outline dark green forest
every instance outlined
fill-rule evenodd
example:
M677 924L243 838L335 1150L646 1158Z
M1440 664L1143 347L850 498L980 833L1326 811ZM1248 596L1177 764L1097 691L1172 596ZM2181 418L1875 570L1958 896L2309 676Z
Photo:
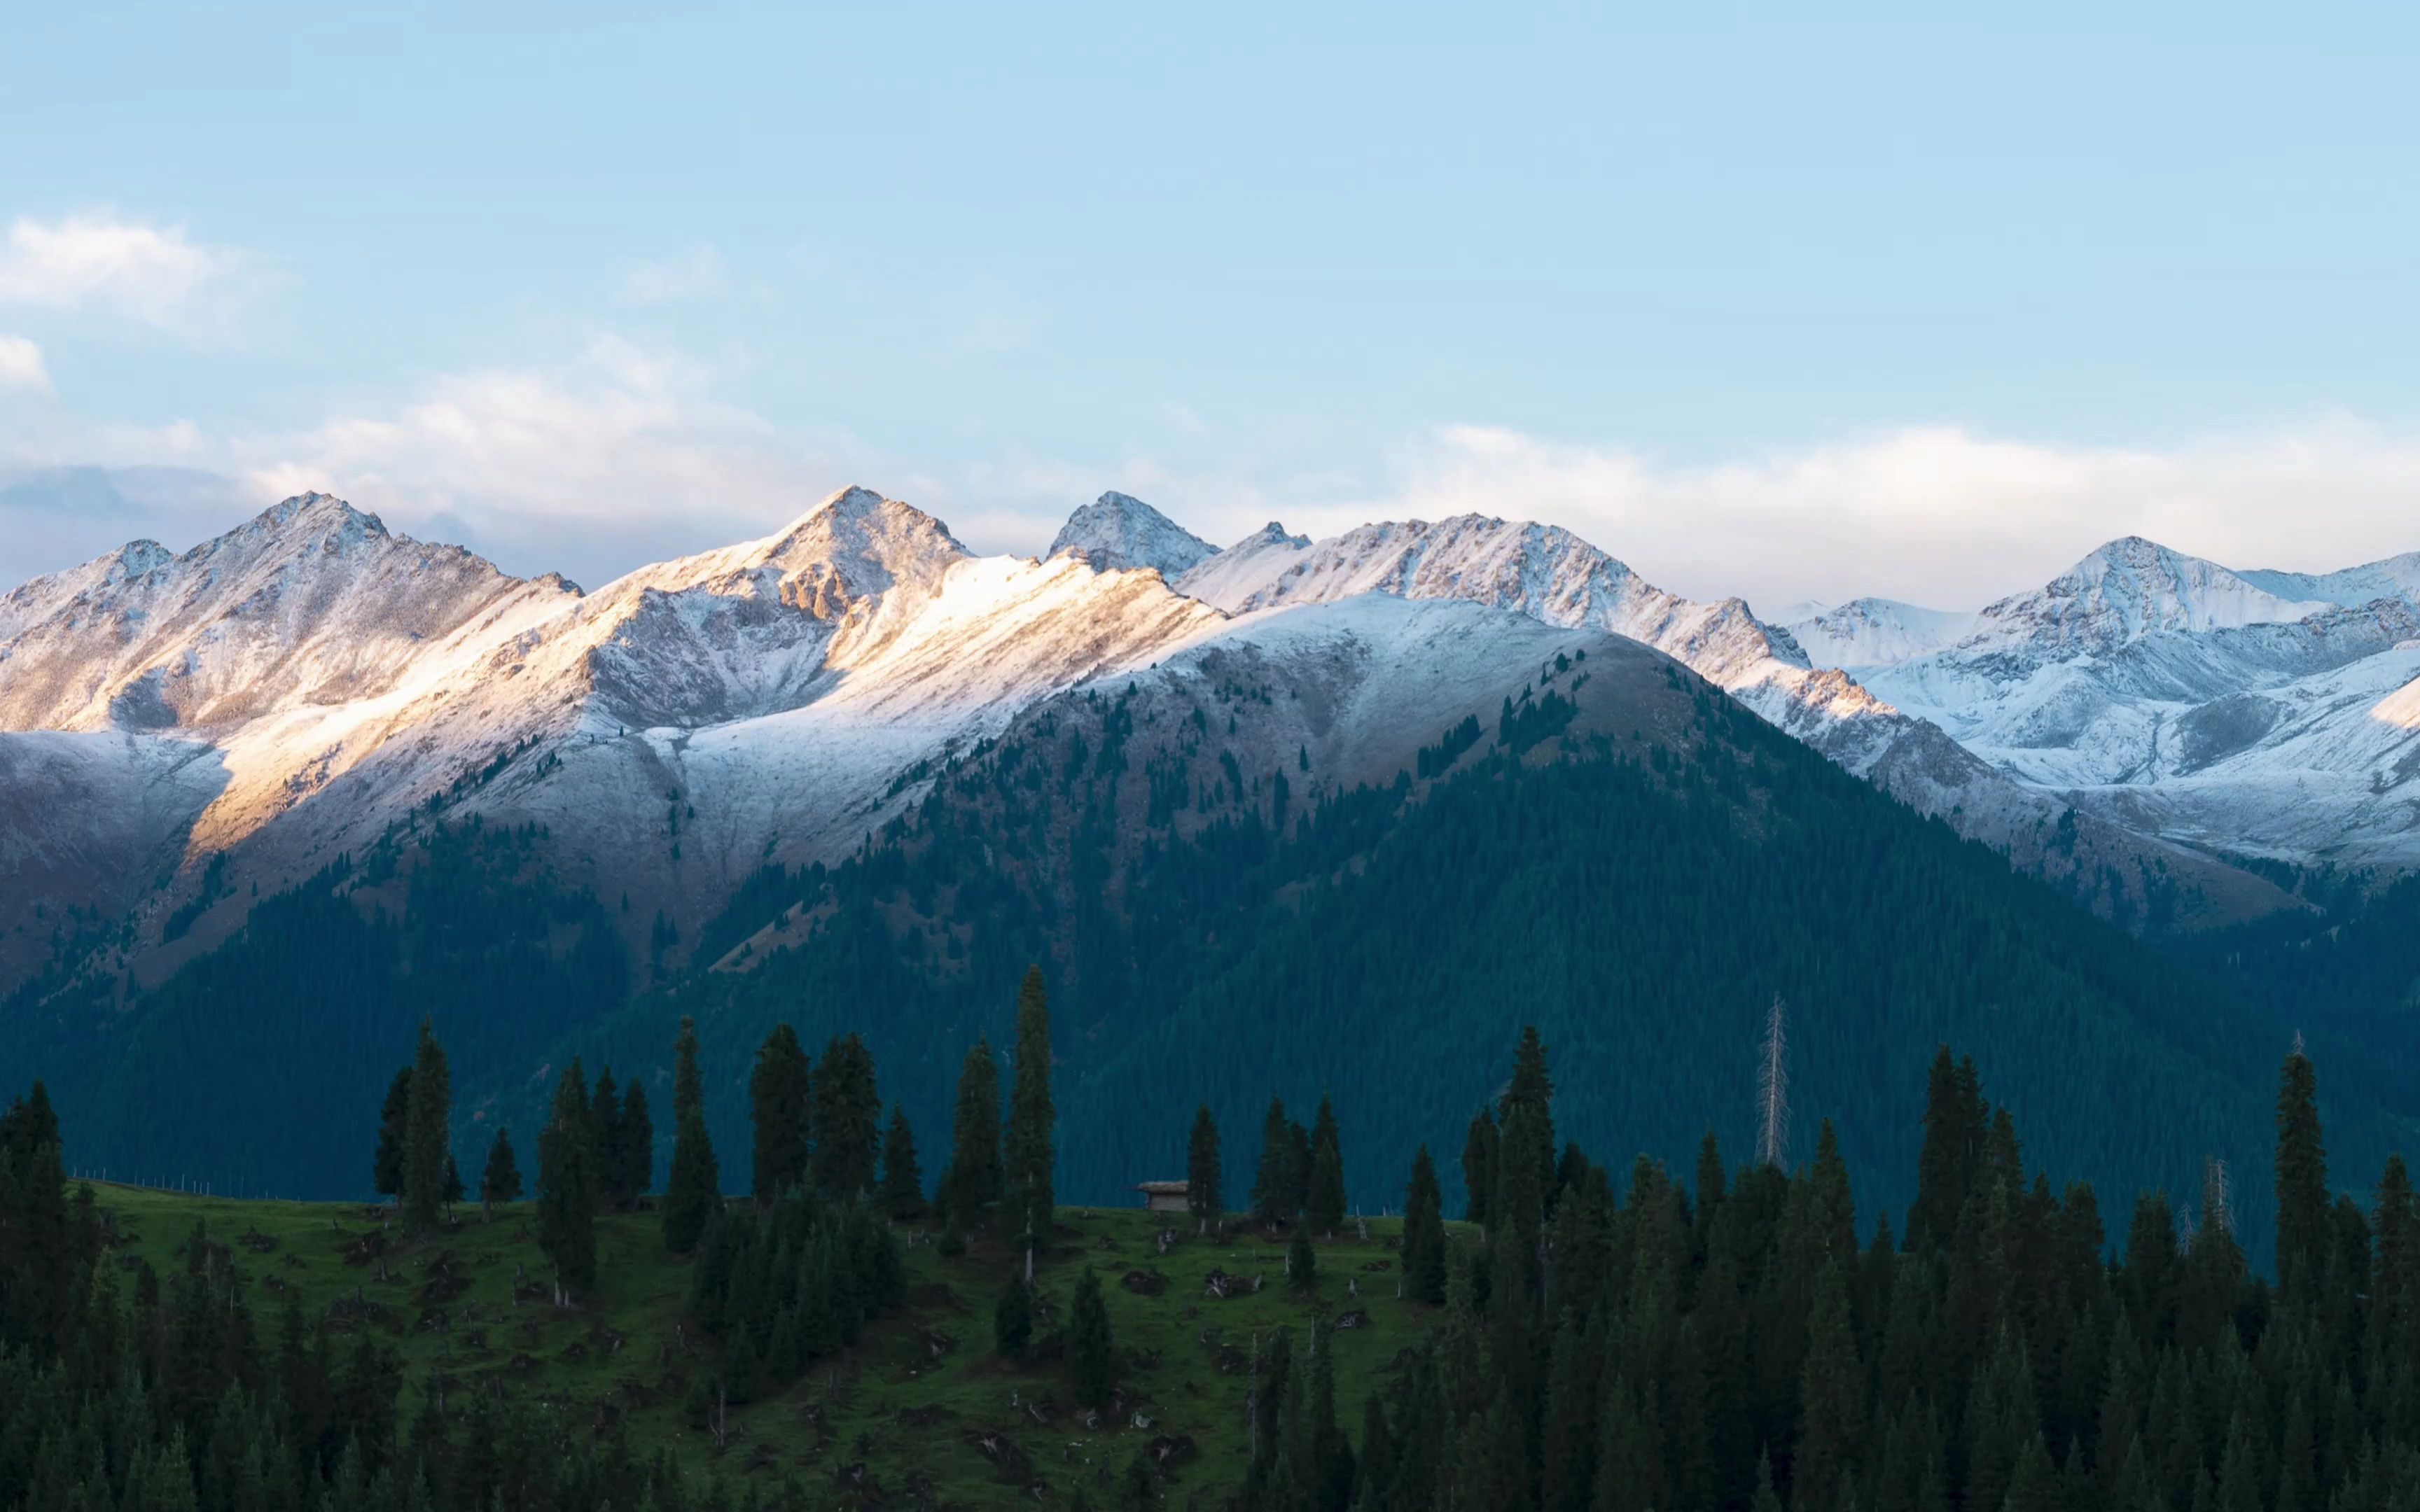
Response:
M1067 696L937 773L930 795L839 866L762 871L691 940L659 920L635 959L630 919L553 874L539 831L458 823L396 838L256 908L241 932L148 992L41 982L6 1003L0 1075L40 1076L91 1115L78 1158L115 1175L316 1197L362 1194L368 1177L349 1140L425 1017L452 1047L465 1107L517 1128L541 1121L553 1072L574 1055L663 1101L670 1024L693 1015L729 1149L752 1056L774 1022L793 1022L810 1045L852 1030L901 1081L911 1123L935 1128L967 1044L1006 1040L1009 988L1040 960L1066 1026L1061 1074L1082 1092L1061 1140L1062 1190L1098 1202L1184 1168L1178 1107L1204 1098L1248 1160L1260 1106L1273 1089L1300 1109L1327 1097L1355 1138L1388 1149L1436 1137L1497 1092L1490 1068L1534 1022L1565 1057L1563 1121L1584 1142L1681 1161L1708 1130L1744 1149L1765 1011L1782 999L1795 1105L1831 1115L1846 1163L1869 1203L1904 1203L1908 1180L1889 1157L1931 1044L1965 1045L2052 1163L2118 1192L2194 1190L2205 1156L2252 1162L2267 1067L2297 1028L2335 1065L2331 1115L2346 1152L2374 1165L2417 1108L2369 1048L2404 1042L2412 893L2391 893L2367 933L2283 922L2184 953L2153 950L1835 767L1676 667L1663 670L1650 698L1612 695L1584 660L1550 667L1494 720L1450 727L1390 781L1342 784L1312 769L1308 750L1257 772L1239 762L1270 702L1241 678L1183 710L1111 691ZM2265 1256L2272 1214L2257 1191L2238 1204L2238 1233ZM1352 1206L1389 1210L1401 1196L1362 1167ZM1805 1118L1784 1131L1802 1150L1814 1136Z
M1858 1192L1828 1119L1802 1165L1732 1164L1709 1134L1686 1178L1642 1155L1620 1176L1564 1135L1558 1069L1544 1041L1525 1030L1500 1090L1473 1119L1463 1218L1450 1221L1428 1147L1409 1159L1392 1270L1427 1325L1357 1402L1340 1393L1334 1340L1357 1314L1313 1303L1300 1328L1252 1338L1238 1463L1193 1467L1139 1453L1095 1487L1032 1480L1018 1497L1068 1507L1209 1505L1303 1512L1447 1508L1527 1512L1951 1512L1954 1508L2392 1512L2420 1504L2420 1218L2403 1158L2386 1160L2366 1202L2342 1195L2309 1057L2286 1056L2266 1117L2265 1161L2236 1175L2211 1162L2192 1207L2146 1193L2127 1211L2122 1248L2089 1183L2055 1184L1969 1059L1938 1047L1922 1075L1919 1116L1892 1141L1910 1202L1860 1229ZM851 1478L732 1482L636 1451L616 1422L431 1379L409 1396L392 1347L341 1302L308 1317L288 1298L272 1326L235 1255L197 1226L175 1274L112 1263L114 1214L64 1171L67 1132L39 1084L0 1116L0 1510L486 1512L490 1508L801 1508L883 1504ZM749 1104L755 1146L796 1173L783 1194L757 1204L707 1204L686 1319L721 1347L690 1410L720 1452L720 1417L738 1395L778 1391L804 1361L841 1353L904 1289L890 1170L876 1178L871 1119L855 1108L873 1066L843 1038L808 1078L839 1077L842 1093L798 1106L770 1077ZM986 1146L1006 1181L987 1201L945 1179L972 1223L1034 1236L1028 1201L1047 1202L1053 1118L1081 1105L1051 1090L1047 1008L1029 978L1006 1130L994 1104L954 1132L953 1168ZM590 1292L577 1227L594 1222L613 1139L574 1065L561 1078L541 1146L537 1209L557 1304ZM1079 1406L1117 1403L1129 1367L1090 1268L1045 1337L1015 1269L991 1320L991 1349L1005 1362L1047 1347ZM449 1113L444 1052L423 1033L396 1139L405 1243L440 1244L460 1226L431 1200ZM1342 1134L1323 1108L1311 1178L1283 1196L1294 1165L1263 1163L1248 1224L1293 1235L1282 1284L1313 1295ZM2231 1214L2259 1170L2276 1223L2274 1280L2246 1260ZM692 1046L684 1033L674 1101L683 1144L703 1134ZM1196 1179L1218 1166L1216 1131L1196 1115ZM677 1160L662 1242L682 1242ZM1220 1223L1215 1200L1183 1221ZM991 1085L979 1057L962 1080Z

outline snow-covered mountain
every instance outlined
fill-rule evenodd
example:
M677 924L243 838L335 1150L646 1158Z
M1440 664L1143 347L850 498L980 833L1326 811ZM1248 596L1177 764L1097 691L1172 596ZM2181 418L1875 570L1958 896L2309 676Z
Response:
M2236 918L2280 903L2271 885L2198 853L2216 819L2182 800L2148 810L2067 795L2071 774L2013 759L2012 720L2051 717L2015 691L2073 682L2077 658L2198 712L2160 724L2176 775L2214 769L2320 717L2329 675L2383 695L2409 614L2294 597L2142 543L2120 543L2039 593L1993 605L1952 647L1916 652L1949 618L1867 600L1819 615L1821 656L1737 600L1683 600L1563 529L1481 517L1371 524L1319 542L1272 525L1218 551L1140 501L1114 492L1077 511L1044 559L973 556L933 517L864 488L845 488L765 538L644 567L588 593L557 578L517 579L461 548L415 542L334 498L302 495L182 554L142 541L0 597L0 989L51 959L69 906L80 931L109 933L113 960L154 977L233 929L253 899L426 825L471 819L537 827L559 875L618 901L623 919L695 925L762 865L836 859L919 796L934 771L1056 695L1158 669L1284 657L1305 695L1303 746L1327 753L1327 776L1397 759L1531 675L1563 631L1623 637L1668 656L1850 770L2118 914L2171 887L2188 914ZM1884 690L1827 663L1844 646L1883 666ZM2257 705L2242 702L2241 667L2269 667Z
M1989 606L1956 641L1860 670L1861 680L1895 706L1938 726L2009 778L2125 826L2219 856L2403 869L2420 865L2420 791L2406 788L2420 764L2407 687L2420 671L2420 557L2405 556L2326 575L2239 572L2132 536L2104 546L2046 585Z
M1903 661L1952 643L1974 627L1975 614L1931 609L1885 598L1865 597L1837 606L1793 605L1779 620L1814 664L1857 672Z
M1218 549L1190 532L1149 504L1120 492L1109 491L1072 514L1050 545L1047 555L1074 554L1100 571L1151 567L1171 581L1215 555Z

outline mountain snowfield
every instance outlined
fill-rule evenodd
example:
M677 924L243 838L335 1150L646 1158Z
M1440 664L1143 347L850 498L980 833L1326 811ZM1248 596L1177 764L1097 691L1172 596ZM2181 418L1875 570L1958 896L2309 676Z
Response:
M1566 631L1618 635L1665 653L1835 761L2112 913L2135 916L2162 887L2181 917L2241 918L2286 900L2226 856L2412 864L2414 809L2400 795L2419 719L2419 556L2321 577L2232 572L2140 541L2115 542L2052 583L1963 617L1866 599L1775 626L1737 599L1698 603L1665 592L1567 530L1475 516L1368 525L1319 542L1272 525L1219 550L1141 501L1113 492L1076 511L1043 559L974 556L932 516L863 488L842 489L768 538L644 567L587 593L557 577L517 579L461 548L412 541L328 495L301 495L183 554L143 541L0 596L0 989L27 977L79 933L150 980L236 927L252 901L431 819L542 825L554 865L644 927L659 913L687 931L764 864L836 859L923 794L926 775L1058 694L1152 670L1282 661L1327 780L1368 777L1516 686Z

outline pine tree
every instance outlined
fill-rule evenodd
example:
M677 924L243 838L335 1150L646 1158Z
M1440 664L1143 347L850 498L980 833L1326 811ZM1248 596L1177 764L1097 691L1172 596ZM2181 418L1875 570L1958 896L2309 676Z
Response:
M944 1174L941 1201L953 1222L971 1227L984 1209L1002 1196L1001 1119L997 1063L986 1041L979 1039L964 1058L955 1095L951 1162Z
M448 1156L451 1098L449 1071L444 1054L434 1035L430 1021L423 1019L409 1088L402 1196L403 1214L408 1227L416 1231L433 1229L441 1220L445 1182L445 1164Z
M2276 1109L2275 1196L2277 1269L2280 1295L2292 1302L2308 1303L2316 1299L2325 1276L2333 1239L2329 1219L2326 1158L2318 1109L2315 1069L2298 1041L2282 1066Z
M1798 1512L1847 1512L1834 1504L1840 1479L1854 1469L1854 1451L1863 1431L1864 1374L1857 1354L1851 1318L1848 1281L1851 1260L1843 1256L1825 1264L1817 1282L1799 1394L1804 1419L1792 1473Z
M1273 1097L1264 1122L1261 1149L1250 1196L1253 1219L1267 1227L1295 1216L1286 1205L1292 1183L1291 1172L1292 1148L1289 1124L1281 1099Z
M1223 1199L1218 1129L1207 1103L1199 1105L1188 1137L1187 1165L1187 1207L1204 1233L1223 1216Z
M770 1030L757 1052L750 1084L753 1140L752 1193L760 1204L768 1204L784 1193L804 1184L809 1155L809 1134L811 1066L792 1026L783 1022Z
M412 1069L409 1064L398 1071L391 1082L381 1106L379 1133L373 1162L373 1191L382 1196L399 1198L404 1191L404 1176L410 1111L410 1087Z
M1307 1188L1305 1210L1311 1227L1331 1235L1343 1220L1346 1199L1340 1132L1329 1097L1323 1095L1316 1116L1311 1143L1312 1154Z
M812 1174L815 1187L829 1196L845 1200L875 1191L878 1182L877 1155L881 1138L881 1111L873 1059L856 1032L830 1040L813 1076Z
M1491 1110L1482 1105L1469 1125L1462 1159L1466 1196L1466 1221L1487 1229L1497 1222L1491 1190L1497 1174L1499 1134Z
M1907 1242L1912 1252L1947 1246L1954 1238L1958 1220L1975 1179L1985 1135L1984 1115L1974 1063L1954 1061L1947 1044L1938 1048L1929 1074L1923 1137L1917 1170L1917 1196L1909 1211Z
M706 1127L693 1020L684 1016L676 1044L676 1067L675 1084L675 1142L663 1207L662 1230L666 1249L680 1255L695 1249L721 1200L719 1165Z
M1076 1399L1080 1406L1098 1406L1107 1402L1116 1381L1115 1345L1109 1318L1097 1275L1088 1264L1078 1281L1070 1310L1067 1329L1066 1360Z
M1311 1227L1308 1223L1295 1226L1290 1242L1287 1256L1287 1272L1291 1289L1306 1293L1315 1291L1317 1287L1317 1263L1315 1251L1311 1239Z
M1555 1141L1551 1106L1554 1088L1547 1072L1546 1052L1536 1026L1525 1026L1516 1050L1513 1070L1497 1109L1499 1126L1510 1138L1514 1110L1527 1109L1529 1114L1519 1148L1512 1157L1498 1152L1499 1170L1508 1158L1515 1158L1527 1166L1526 1178L1541 1196L1542 1204L1554 1192Z
M584 1075L577 1057L559 1079L549 1122L539 1138L539 1246L555 1266L562 1286L574 1292L589 1291L595 1284L597 1258L594 1223L597 1200L593 1155L593 1129Z
M1005 1172L1012 1232L1026 1236L1029 1248L1045 1242L1055 1223L1055 1109L1052 1099L1049 1012L1042 974L1037 965L1028 969L1019 992L1013 1088L1005 1143Z
M627 1165L621 1099L609 1064L601 1069L589 1095L592 1136L592 1169L596 1180L598 1209L603 1211L617 1211L623 1204L621 1187Z
M622 1164L616 1189L618 1198L625 1207L633 1205L653 1188L653 1154L654 1130L643 1082L633 1079L625 1090L620 1124Z
M1312 1149L1309 1131L1297 1120L1290 1120L1287 1127L1287 1158L1284 1167L1286 1185L1283 1206L1289 1216L1302 1214L1309 1207L1312 1163Z
M1447 1268L1447 1239L1442 1218L1442 1196L1429 1149L1424 1142L1418 1148L1407 1190L1403 1236L1403 1257L1406 1294L1415 1300L1436 1306L1445 1301Z
M902 1106L894 1103L883 1142L881 1192L884 1211L894 1219L912 1219L923 1210L923 1182L913 1134Z
M1030 1288L1020 1273L1011 1273L995 1307L992 1323L995 1349L1001 1355L1013 1360L1021 1358L1031 1340L1033 1318Z
M480 1193L483 1208L490 1211L495 1204L516 1202L522 1195L522 1181L506 1129L499 1125L484 1169Z

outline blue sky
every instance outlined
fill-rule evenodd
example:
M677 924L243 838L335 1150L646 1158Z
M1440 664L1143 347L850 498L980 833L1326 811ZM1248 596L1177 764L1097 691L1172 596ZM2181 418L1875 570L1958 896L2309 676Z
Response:
M2170 7L1819 8L650 8L85 7L20 8L1 59L0 467L168 464L230 484L66 508L22 486L0 510L0 581L61 565L142 530L179 547L293 486L331 486L415 532L468 541L512 568L598 579L642 560L770 529L850 480L931 506L979 548L1038 550L1067 508L1111 486L1147 497L1217 542L1277 517L1301 530L1464 508L1559 520L1683 593L1837 598L1867 591L1962 605L2035 581L2108 536L2135 530L2244 565L2325 566L2419 547L2420 24L2411 8Z

